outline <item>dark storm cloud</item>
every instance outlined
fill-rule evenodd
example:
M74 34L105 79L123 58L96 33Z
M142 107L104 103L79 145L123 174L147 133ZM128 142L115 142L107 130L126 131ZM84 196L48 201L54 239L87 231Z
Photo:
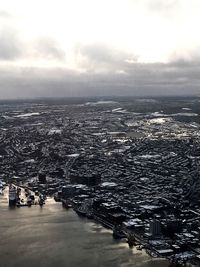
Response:
M51 59L64 60L65 58L65 53L54 39L49 37L43 37L36 41L35 43L35 47L36 53L40 56L44 58Z
M82 89L84 85L84 77L81 78L78 73L63 69L57 68L49 68L21 67L0 67L0 98L18 98L37 97L41 97L45 96L50 97L69 96L77 95L77 97L80 92L83 95Z
M21 55L22 51L22 46L16 34L16 32L15 30L8 27L5 27L4 29L0 31L0 60L12 60L19 57Z
M200 94L200 80L199 74L200 70L200 63L193 65L192 63L188 63L183 66L173 63L165 64L159 63L149 64L133 63L126 66L126 75L113 72L97 74L93 72L81 73L71 71L64 69L21 68L0 68L0 94L1 98L30 97L41 97L46 96L50 97L73 96L87 96L126 95L140 96L171 95Z
M196 94L200 94L200 79L199 75L200 71L200 60L192 60L193 54L191 56L191 60L187 60L179 55L175 57L167 64L161 63L141 63L137 62L137 57L132 54L113 49L107 46L94 45L82 46L76 46L76 55L81 58L81 64L85 67L85 72L81 73L77 71L72 71L62 68L31 68L25 67L21 68L13 67L0 67L0 98L31 97L42 97L46 96L50 97L71 96L84 96L129 95L143 96L148 95L152 96L157 95L175 95ZM65 54L53 48L58 48L55 42L47 40L39 44L41 56L45 56L50 54L57 59L62 59ZM97 70L106 69L105 73ZM42 45L45 51L42 53Z

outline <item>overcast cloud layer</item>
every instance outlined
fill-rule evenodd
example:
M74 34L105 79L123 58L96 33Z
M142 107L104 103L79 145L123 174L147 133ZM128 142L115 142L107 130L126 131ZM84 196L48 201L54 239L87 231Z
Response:
M199 0L103 0L68 0L46 1L8 0L0 4L0 98L12 98L50 96L133 95L141 96L150 95L200 95L200 36L197 31L200 24L200 4Z

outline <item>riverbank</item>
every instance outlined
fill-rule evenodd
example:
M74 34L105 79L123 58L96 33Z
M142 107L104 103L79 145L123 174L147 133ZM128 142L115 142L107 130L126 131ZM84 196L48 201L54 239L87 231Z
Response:
M7 200L6 191L3 196L0 196L0 212L1 216L0 225L0 257L2 266L13 267L52 267L56 266L63 267L75 267L79 266L86 267L103 267L107 266L112 267L130 267L134 266L141 267L165 267L169 264L162 260L154 259L150 258L144 251L139 251L135 249L130 249L125 242L113 240L112 235L112 231L107 230L100 225L85 219L79 218L73 210L65 211L60 203L56 203L53 199L47 198L45 206L41 208L37 206L9 209Z

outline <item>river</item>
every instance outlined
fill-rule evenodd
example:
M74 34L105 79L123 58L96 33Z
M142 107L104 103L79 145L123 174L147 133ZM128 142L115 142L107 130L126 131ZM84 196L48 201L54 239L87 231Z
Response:
M139 251L134 248L130 249L125 241L119 241L113 240L111 231L107 230L100 225L89 220L78 217L73 210L67 210L63 209L61 203L57 203L52 199L48 198L45 205L42 208L38 206L15 208L11 210L8 206L7 195L5 191L3 196L0 196L0 266L5 267L98 267L165 267L169 264L163 260L155 259L150 258L144 251Z

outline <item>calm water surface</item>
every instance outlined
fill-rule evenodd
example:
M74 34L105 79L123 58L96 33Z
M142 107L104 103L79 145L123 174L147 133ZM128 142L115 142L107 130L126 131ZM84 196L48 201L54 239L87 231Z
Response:
M48 199L44 207L40 208L39 206L25 207L9 209L7 201L6 191L4 196L0 196L0 266L5 267L97 267L164 267L169 265L165 261L151 258L142 251L138 251L134 249L129 249L128 245L122 241L116 241L112 239L112 232L105 229L99 225L88 220L79 218L72 210L66 211L60 203L55 203L52 199Z

